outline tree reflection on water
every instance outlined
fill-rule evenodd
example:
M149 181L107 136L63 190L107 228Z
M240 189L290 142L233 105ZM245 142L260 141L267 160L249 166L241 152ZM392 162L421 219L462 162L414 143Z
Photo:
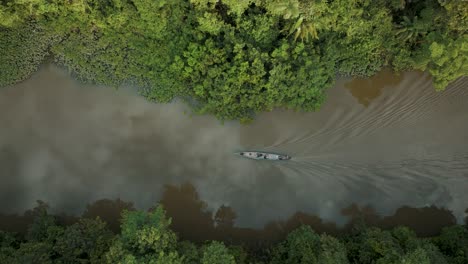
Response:
M349 219L345 225L341 226L329 221L324 220L316 215L312 215L302 212L297 212L284 221L271 221L261 229L245 228L235 226L236 213L235 209L227 205L222 205L214 212L209 210L206 203L201 200L194 186L189 183L180 185L166 185L162 197L159 202L164 206L168 217L172 218L171 228L177 233L182 240L188 240L201 243L207 240L219 240L235 244L242 244L255 247L280 241L290 232L303 224L311 226L318 233L325 233L333 235L345 234L362 225L379 227L383 229L390 229L402 225L407 226L414 230L417 235L424 237L433 236L439 234L442 228L456 224L456 219L450 210L433 206L414 208L405 206L398 209L390 216L381 216L370 206L361 207L355 204L341 210L341 214ZM120 215L123 210L136 210L133 204L117 198L113 200L109 199L102 199L87 205L81 217L86 218L94 218L99 217L107 223L112 231L116 233L120 232ZM36 207L26 211L23 215L11 214L0 214L0 230L14 231L24 233L32 222L35 216L44 210L49 209L49 204L39 200ZM80 218L72 215L58 214L57 218L60 223L67 224L75 223ZM464 220L468 225L468 215ZM153 211L155 207L148 209ZM468 207L465 212L468 214Z

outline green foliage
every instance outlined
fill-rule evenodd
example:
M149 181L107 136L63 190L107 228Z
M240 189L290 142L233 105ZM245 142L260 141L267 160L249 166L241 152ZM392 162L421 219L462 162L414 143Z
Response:
M468 259L468 231L462 224L444 228L440 236L429 238L417 238L414 231L406 227L399 227L386 231L376 228L363 226L342 238L338 238L325 234L318 235L308 226L302 226L288 234L287 238L269 250L256 248L255 251L247 251L241 246L229 245L216 241L207 241L202 247L185 240L178 243L176 236L170 229L170 220L166 218L164 211L160 205L152 212L135 211L123 213L122 232L114 236L107 228L105 223L98 218L94 219L83 218L70 226L59 226L47 212L47 205L40 202L38 207L29 213L37 216L26 236L0 231L0 263L71 263L170 264L223 264L264 263L277 264L299 263L342 264L354 263L365 264L466 264Z
M239 17L246 11L251 4L259 1L251 0L223 0L225 1L221 1L229 7L229 13L232 14L230 13L234 14Z
M45 0L18 0L16 1L4 1L0 2L0 26L11 27L25 22L32 18L37 19L42 18L46 14L56 8L56 5Z
M407 227L396 227L398 228L394 228L391 232L391 234L393 237L398 243L401 248L406 251L410 251L416 249L419 245L419 241L416 236L415 232L410 229Z
M0 248L13 247L13 248L18 246L19 240L18 242L18 237L15 236L15 234L7 232L0 230Z
M59 259L65 263L80 263L89 260L93 263L98 263L102 262L102 258L109 248L113 237L113 234L107 229L106 224L98 218L94 219L82 219L78 222L66 228L64 232L63 236L59 237L54 248L54 249L61 257Z
M243 264L252 263L248 261L249 256L248 254L242 246L228 246L230 254L234 256L235 262L237 264Z
M34 211L35 215L33 223L29 226L26 236L29 241L34 241L41 242L52 243L61 235L63 231L61 227L57 226L55 217L48 214L47 209L48 211L48 205L41 203L35 212Z
M301 39L301 41L312 39L319 39L318 32L331 29L334 22L334 17L332 16L330 7L326 1L301 1L295 0L281 1L277 1L268 2L267 8L272 14L281 15L286 21L286 26L283 30L290 35L294 34L294 40Z
M11 233L0 231L0 263L13 263L15 253L18 249L20 244L18 237Z
M0 87L12 84L23 80L27 78L38 69L39 66L48 54L48 49L52 42L52 37L48 34L35 21L28 21L8 28L0 26Z
M278 47L270 51L266 51L252 43L242 43L233 32L225 35L225 42L219 45L215 39L208 39L199 44L190 44L181 61L183 61L183 76L187 82L187 86L191 85L193 89L192 97L202 104L197 110L201 113L215 113L219 119L248 119L255 113L271 109L275 106L284 106L294 109L316 110L324 98L324 88L330 86L332 82L332 66L320 60L320 56L315 50L307 48L302 44L291 45L284 41L279 43ZM255 20L253 24L259 24Z
M335 75L370 76L390 64L396 71L416 69L426 70L433 76L435 89L441 90L458 77L468 75L467 50L468 7L463 1L451 0L392 1L374 0L271 0L108 0L104 1L90 0L68 1L50 0L0 1L0 43L3 48L0 52L0 87L26 79L50 53L55 62L66 67L81 81L117 86L128 83L138 88L141 95L152 101L169 102L176 98L182 98L194 107L195 111L202 114L213 114L222 120L237 119L244 122L252 120L256 113L279 107L310 111L318 109L324 100L324 91L331 86Z
M50 258L53 252L52 245L46 242L31 241L29 242L22 242L18 236L11 233L0 231L0 263L51 263Z
M435 41L430 44L428 48L430 52L430 56L431 60L427 67L429 71L434 78L434 85L437 90L442 90L453 80L463 76L468 75L468 35L453 40L447 41L439 40L440 42Z
M164 209L160 205L153 211L148 213L141 211L124 211L122 215L121 238L124 246L137 253L159 252L168 249L174 249L177 238L176 236L169 228L171 220L166 218Z
M452 31L456 32L460 34L466 34L468 30L468 6L465 1L451 0L439 0L438 2L443 6L446 11L446 16L445 16L448 29Z
M6 259L9 261L1 263L103 263L103 255L108 251L110 242L113 236L106 228L104 223L98 219L94 220L82 219L77 223L70 226L65 229L63 227L47 224L43 224L51 221L44 220L44 217L40 217L41 220L37 220L30 230L44 229L43 227L47 226L47 236L40 232L35 232L36 237L29 233L27 237L29 238L27 242L23 242L19 246L11 245L8 248L3 245L0 251L0 260Z
M63 32L65 38L60 43L52 47L56 62L69 68L80 80L116 86L125 83L131 83L141 88L141 93L149 99L164 102L172 100L178 94L182 86L175 76L177 75L170 66L175 54L180 54L188 41L179 33L189 30L182 27L184 23L191 23L184 10L188 4L184 1L156 1L141 0L130 2L125 1L116 1L104 8L97 5L86 5L88 19L81 19L78 12L73 10L71 18L64 17L69 20L58 23L54 20L48 22L55 31ZM65 27L61 25L72 25L75 27ZM62 19L60 15L57 19Z
M308 226L301 226L301 227L291 232L288 236L285 241L281 243L274 249L273 253L272 264L279 263L291 264L296 263L308 263L341 264L348 263L346 248L337 239L327 235L318 235Z
M426 6L415 4L411 19L404 14L396 32L406 44L399 47L397 45L393 65L396 70L411 69L427 70L433 76L435 89L441 91L452 81L462 76L468 75L468 36L466 35L467 25L467 19L466 15L467 5L457 1L440 1L443 6L443 8L433 1L427 1Z
M449 258L449 263L459 264L464 263L468 263L468 230L462 226L458 225L456 226L448 227L443 229L440 236L434 239L434 243L440 248L441 252Z
M293 19L297 18L301 15L301 11L299 5L300 5L299 1L295 0L281 1L276 0L278 1L272 1L268 3L267 4L267 9L273 14L277 15L281 15L286 19Z
M53 263L52 258L55 254L54 246L58 239L63 235L64 229L56 224L55 217L48 214L46 206L42 207L40 206L36 216L26 235L27 242L21 243L18 249L14 253L10 258L14 259L13 263Z
M265 40L269 40L274 33L267 27L270 23L265 23L265 17L255 16L248 16L253 19L249 21L243 21L235 28L222 22L217 23L213 20L213 25L217 25L217 30L223 30L224 36L221 40L218 36L205 35L194 42L190 43L187 49L181 57L176 57L176 67L182 71L182 76L185 80L188 94L200 103L197 110L201 113L215 113L219 119L237 119L248 118L257 111L267 110L266 108L273 104L275 100L274 95L268 93L273 90L266 87L268 81L266 69L269 58L267 51L257 46ZM256 35L248 35L245 28L258 27Z
M377 260L384 263L391 262L396 262L404 253L397 240L392 237L391 233L387 231L383 231L377 228L370 228L365 230L356 237L352 238L348 244L351 259L355 262L364 264L369 263L373 263Z
M169 229L171 220L166 218L164 209L159 205L152 212L136 211L123 211L122 216L121 235L116 239L106 254L105 258L107 263L152 263L156 264L171 263L182 263L184 259L176 252L177 237L174 232Z
M447 263L446 259L436 246L428 241L417 238L415 232L411 230L407 227L397 227L391 231L392 236L398 243L400 247L405 253L401 260L402 263L419 263L442 264Z
M199 262L200 257L200 253L196 245L192 243L189 241L183 241L179 242L177 247L177 251L181 257L182 256L184 259L184 263L187 264L198 264Z
M222 243L217 241L213 241L203 249L202 259L201 260L201 264L236 264L234 256L230 254L228 248Z
M272 263L283 263L287 264L291 263L318 263L317 257L316 255L320 248L320 236L315 233L310 227L306 226L302 226L289 234L285 242L281 243L275 250L273 259Z
M420 21L416 15L412 20L406 16L403 16L403 20L397 28L396 34L398 35L398 40L406 42L406 41L414 43L424 34L427 33L426 24Z
M390 231L383 231L377 228L366 228L354 235L347 238L346 248L348 249L348 258L353 263L377 263L381 264L392 263L418 263L439 264L447 263L446 259L436 246L428 241L416 237L415 232L406 227L398 227Z
M423 249L418 248L418 249L415 250L409 253L402 257L401 263L408 264L429 264L431 263L429 258L426 253Z
M465 36L454 39L437 33L432 33L428 35L428 42L423 45L422 46L421 50L412 54L413 57L409 59L409 63L413 65L416 68L422 70L428 70L434 78L434 85L437 90L442 90L447 86L449 82L460 77L468 74L468 36Z
M15 253L12 263L37 263L52 264L53 249L51 244L46 242L39 242L35 241L31 242L22 243L19 249Z
M105 256L105 263L114 264L114 263L125 264L180 264L184 263L183 258L179 256L176 252L172 252L166 253L167 252L152 253L140 254L139 256L130 252L122 245L121 241L116 240L109 250Z
M325 264L342 264L349 263L347 257L347 252L345 246L337 239L331 236L327 235L321 235L320 241L321 243L321 249L317 259L318 259L318 263Z
M333 4L333 10L337 10L336 15L337 22L334 28L335 33L332 35L329 45L333 47L332 52L337 62L337 69L339 73L346 75L369 76L374 74L387 64L389 59L388 53L391 49L395 42L392 30L393 27L389 9L375 1L358 1L362 4L344 0L346 1L335 1Z

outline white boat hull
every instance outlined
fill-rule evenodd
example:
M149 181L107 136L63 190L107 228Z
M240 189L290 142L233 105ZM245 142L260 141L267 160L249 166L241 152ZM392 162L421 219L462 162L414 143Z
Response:
M244 151L246 152L242 152L236 153L243 157L252 159L257 160L274 160L272 161L281 160L287 160L291 159L291 157L287 155L278 154L272 153L263 152L251 151Z

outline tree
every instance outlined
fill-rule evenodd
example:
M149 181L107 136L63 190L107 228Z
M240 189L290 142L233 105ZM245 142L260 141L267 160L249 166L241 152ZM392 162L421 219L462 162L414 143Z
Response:
M338 239L328 235L322 234L320 238L321 248L320 252L318 256L318 263L329 264L345 264L349 263L348 261L346 248Z
M408 264L429 264L431 263L429 258L424 250L420 248L417 249L407 254L405 254L402 258L401 263Z
M462 1L452 0L437 0L442 5L446 12L445 18L447 19L446 23L449 30L461 35L466 34L468 30L468 5Z
M267 7L272 14L278 15L282 15L283 18L288 21L286 27L282 30L288 32L288 36L294 34L294 40L301 39L301 41L312 39L319 39L318 32L324 30L329 30L331 27L333 22L333 18L330 13L329 6L325 1L309 1L290 0L286 1L273 1L268 4Z
M31 18L36 20L42 18L46 14L55 10L56 10L57 6L55 3L50 3L49 1L41 0L31 0L27 1L4 1L0 2L0 26L11 27L19 25L31 19Z
M116 239L106 255L106 261L110 263L162 263L182 263L183 259L176 251L177 236L169 228L171 220L166 218L164 209L160 206L151 212L135 211L123 211L122 218L121 235Z
M14 253L11 259L14 259L13 263L52 263L53 258L56 254L53 247L59 238L63 235L64 229L57 225L55 217L48 214L48 210L49 206L45 203L39 200L37 207L30 211L25 213L25 215L29 214L35 217L34 218L33 222L29 227L26 234L27 241L20 244L18 249Z
M299 6L300 4L298 0L288 0L286 1L271 1L267 6L267 7L271 13L278 15L282 15L285 19L294 19L299 17L301 13L300 7Z
M447 263L447 261L443 255L434 244L427 240L417 238L415 232L406 227L397 227L389 231L384 231L378 228L372 227L370 228L365 228L354 234L346 238L346 248L348 249L349 257L351 263L380 263L384 264L389 263L426 263L430 264Z
M67 68L80 81L115 86L130 84L138 88L138 92L150 101L170 102L177 98L184 100L199 114L212 114L221 120L251 121L257 113L281 107L297 110L314 111L324 102L324 91L332 85L336 74L356 76L371 76L389 64L396 70L427 70L434 78L434 87L442 91L451 81L468 74L467 57L467 6L463 1L449 0L393 1L375 0L275 0L271 1L257 0L108 0L104 1L90 0L70 1L48 0L30 0L25 1L1 1L0 6L0 45L5 48L0 51L0 86L9 85L28 78L46 57Z
M356 235L347 241L347 245L349 256L351 262L364 264L369 263L386 263L397 262L404 253L404 251L395 238L387 231L383 231L377 228L366 228Z
M447 227L443 229L439 237L434 238L434 242L438 247L444 255L448 256L449 263L460 264L468 262L468 230L460 225L454 225L456 226Z
M0 87L12 84L24 80L29 77L39 68L39 66L48 55L49 57L49 48L55 41L51 35L47 33L44 29L34 21L26 21L20 24L16 24L10 28L0 26L0 54Z
M122 225L121 238L125 246L136 252L144 253L145 252L159 252L168 249L174 249L177 237L169 228L171 221L165 217L165 212L162 206L158 206L154 211L148 213L141 211L124 211L122 215Z
M395 238L399 245L403 250L408 252L416 249L419 247L420 243L416 236L415 232L407 227L403 227L402 226L394 228L391 232L391 235Z
M243 264L252 263L252 259L249 259L249 254L248 254L243 246L236 246L232 245L228 247L229 252L234 258L236 264Z
M55 216L48 214L49 205L43 201L37 200L38 206L32 210L26 213L34 216L33 223L29 227L26 234L26 238L28 241L39 242L43 242L53 244L56 240L63 232L63 228L57 225Z
M20 245L20 241L18 237L11 233L3 231L0 231L0 263L13 263L14 261L14 256Z
M187 264L198 264L200 260L200 253L196 245L189 241L180 241L177 246L177 250L178 254L184 258L184 263Z
M331 3L332 17L334 18L332 22L332 33L328 35L323 45L327 47L327 59L336 62L336 68L337 72L344 75L359 76L372 76L390 61L392 48L397 44L393 32L392 18L389 9L379 1L370 1L366 0L358 1L354 1L338 0Z
M26 242L21 244L18 250L16 250L13 259L12 263L37 263L52 264L53 260L54 250L53 252L52 244L45 242L30 241L32 242Z
M309 226L302 226L297 229L289 233L285 241L281 243L274 249L271 263L314 263L341 264L348 263L347 255L345 247L336 239L327 235L318 236Z
M461 15L466 8L461 6L457 1L439 1L442 6L436 1L412 2L403 12L408 15L403 15L399 27L396 32L405 41L405 45L396 45L393 65L396 70L418 69L429 72L433 77L434 87L439 91L444 89L452 81L464 75L468 74L468 66L467 57L468 53L466 44L468 40L463 28L467 24L466 16Z
M203 264L234 264L236 263L233 255L230 254L228 249L227 249L223 243L216 241L212 241L211 243L206 246L203 250L203 254L201 262Z
M63 236L59 237L53 249L61 255L59 259L65 263L79 263L89 261L92 263L102 263L104 255L108 250L112 241L113 235L107 228L106 224L99 218L94 219L80 219L78 223L73 224L65 229Z
M430 33L427 38L427 42L422 46L421 50L414 55L414 67L423 70L428 70L434 78L434 87L439 91L443 90L448 84L450 82L460 77L468 74L468 44L468 36L463 36L453 39L438 33Z
M423 23L419 22L417 16L411 19L406 16L403 16L403 21L397 26L398 30L397 29L396 33L401 41L406 41L414 43L415 42L422 36L427 32Z
M468 259L468 231L465 226L457 225L444 228L439 236L428 238L418 238L411 228L401 226L385 231L378 228L361 225L338 239L326 234L317 234L308 226L304 225L289 233L285 239L271 248L255 248L255 253L246 250L242 246L228 245L218 241L207 241L200 247L189 241L178 242L175 234L170 228L171 219L167 218L161 205L148 212L140 211L125 211L122 216L121 234L114 236L107 228L105 223L99 219L82 218L70 226L56 225L54 216L48 214L48 205L38 200L39 205L24 214L36 217L25 237L17 234L0 231L0 263L99 263L144 264L204 264L283 263L300 263L341 264L355 263L390 264L466 264Z

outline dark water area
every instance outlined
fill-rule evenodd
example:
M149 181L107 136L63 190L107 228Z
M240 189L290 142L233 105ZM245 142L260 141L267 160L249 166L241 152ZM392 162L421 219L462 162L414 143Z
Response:
M243 231L242 237L256 231L256 238L270 234L280 234L296 223L308 221L318 229L333 233L340 232L356 219L364 215L385 228L401 221L418 229L418 234L429 235L445 225L463 221L468 203L468 78L460 78L443 92L435 92L428 75L412 71L396 76L387 70L370 79L340 79L328 92L328 99L319 112L311 113L277 110L259 115L253 124L244 127L233 121L223 124L209 116L190 116L183 104L160 105L147 102L125 86L117 91L110 88L77 84L63 72L53 67L45 67L30 79L13 87L0 89L0 210L5 223L34 206L37 199L50 203L52 213L71 215L92 214L85 205L94 205L94 214L125 208L149 209L161 200L173 220L174 227L186 236L197 238L201 233L218 235L219 226ZM288 154L294 158L286 162L254 161L235 156L234 152L247 149L263 150ZM95 201L107 201L108 205L95 205ZM115 229L119 224L114 219L112 225ZM214 220L219 209L218 223Z
M368 107L373 100L378 98L386 87L394 87L401 83L403 79L403 75L399 74L398 75L391 71L390 69L386 68L372 78L362 78L358 77L344 84L344 87L349 90L353 97L355 97L359 103L366 107Z
M337 236L347 234L363 224L388 229L403 225L412 228L418 236L427 237L438 235L443 227L455 225L456 221L455 217L449 210L433 206L421 208L402 207L396 210L394 214L387 216L379 216L374 209L367 206L363 207L353 204L341 210L341 214L348 219L346 225L340 226L333 222L327 221L316 215L312 215L302 212L298 212L281 221L271 221L261 228L246 228L235 226L237 214L230 206L222 206L214 212L207 209L207 204L201 200L194 186L188 183L177 186L173 185L166 185L159 203L163 205L168 215L172 220L171 228L177 233L180 239L201 243L207 240L218 240L233 244L241 244L252 248L261 247L283 240L289 232L304 224L311 226L316 232L331 234ZM60 225L70 225L78 221L79 217L94 219L98 217L107 222L110 229L116 233L120 232L120 215L123 210L136 210L133 203L120 200L102 199L87 205L82 215L69 215L61 213L55 216ZM33 221L34 217L39 214L41 208L49 208L47 204L39 201L38 205L22 214L0 214L0 230L7 230L21 233L25 233L28 227ZM464 220L468 226L468 217Z

